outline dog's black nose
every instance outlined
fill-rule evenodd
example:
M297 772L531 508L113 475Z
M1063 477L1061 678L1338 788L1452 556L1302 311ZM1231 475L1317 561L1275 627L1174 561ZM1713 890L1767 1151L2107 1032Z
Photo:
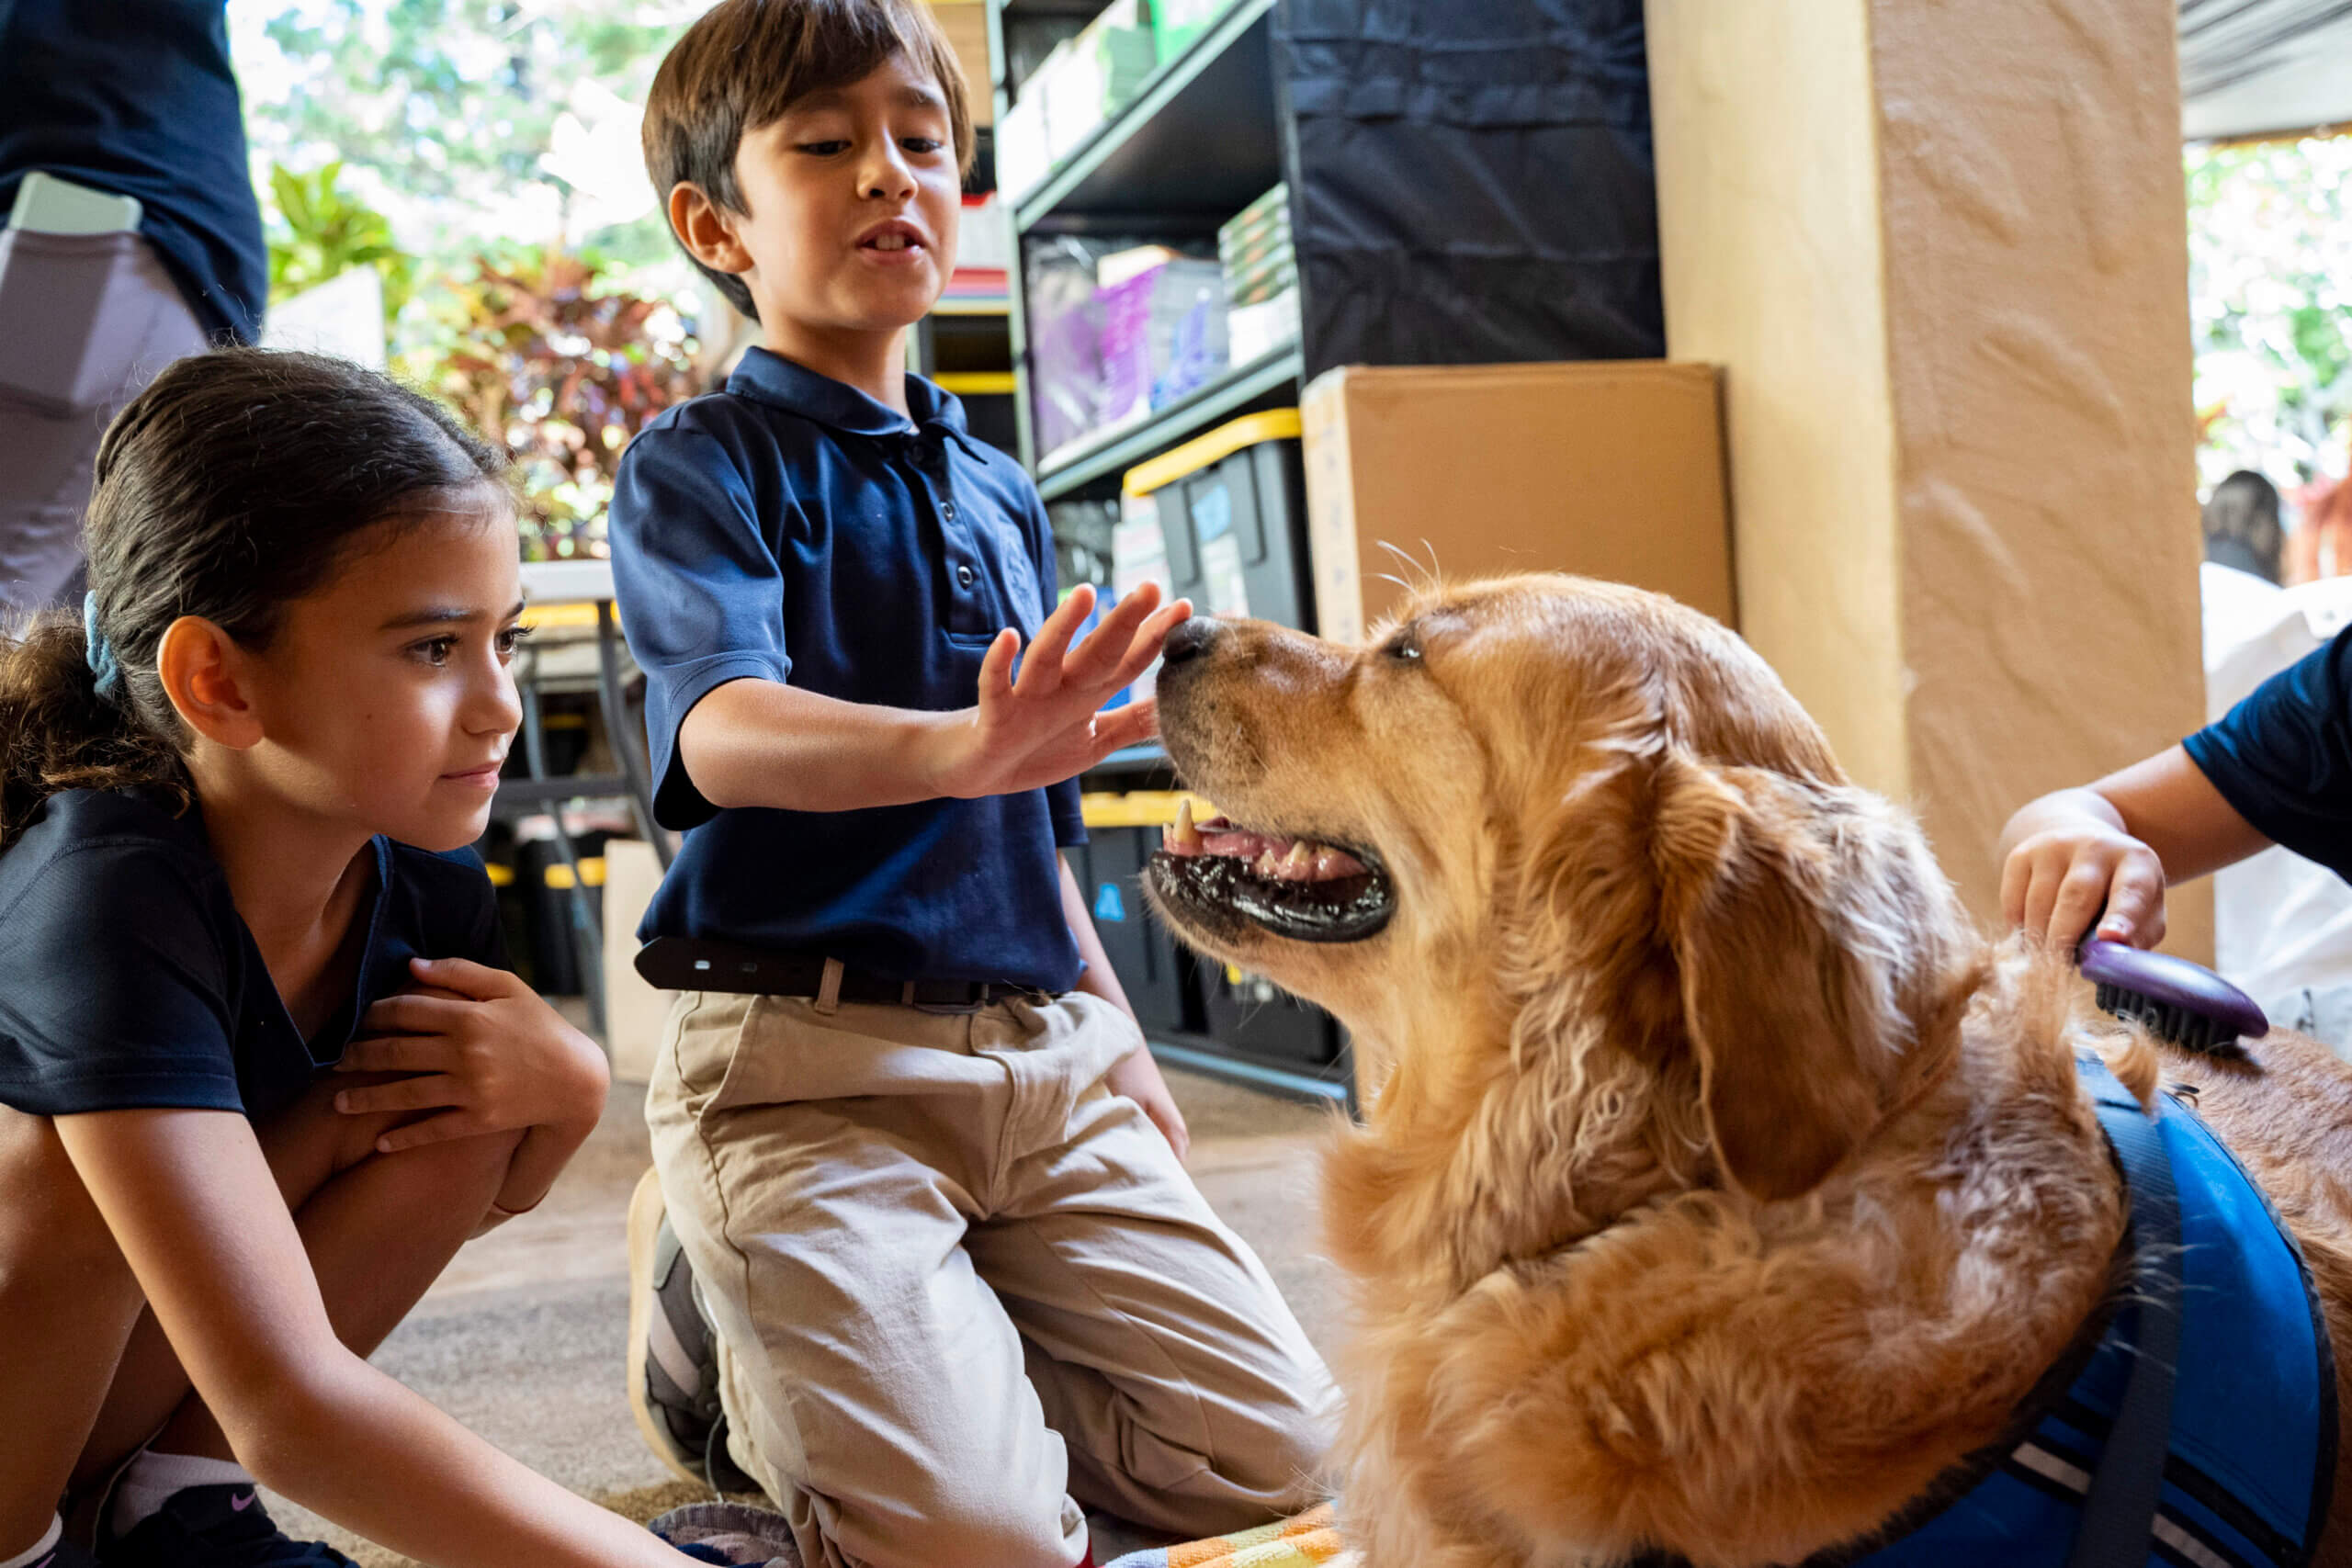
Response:
M1213 617L1194 615L1168 631L1163 643L1163 658L1166 665L1174 666L1207 653L1213 642L1223 630L1221 624Z

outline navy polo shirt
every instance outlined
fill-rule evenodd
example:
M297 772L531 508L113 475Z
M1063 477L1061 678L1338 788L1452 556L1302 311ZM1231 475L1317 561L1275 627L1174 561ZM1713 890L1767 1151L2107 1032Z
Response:
M1057 598L1050 530L1035 488L1012 459L968 437L960 402L925 379L907 378L910 419L842 383L754 347L721 391L666 411L624 454L609 518L616 591L632 652L648 675L647 715L659 820L687 832L639 934L714 940L826 956L883 979L998 980L1064 992L1082 968L1063 909L1055 846L1085 841L1076 783L974 800L945 799L830 813L712 807L690 778L676 744L684 716L714 687L744 677L783 682L846 701L936 712L972 705L985 650L1006 625L1032 637Z
M341 1055L373 1001L413 986L411 957L459 957L506 967L491 886L472 851L438 854L375 838L375 885L356 917L365 929L355 991L311 1040L300 1039L232 899L195 808L175 818L168 804L142 794L78 790L56 794L0 860L0 1104L44 1117L130 1107L236 1111L260 1121L285 1108Z
M138 197L144 208L140 231L153 243L206 330L256 342L268 284L267 254L249 169L239 92L230 62L225 0L0 0L0 223L4 223L24 174L40 169L91 188Z
M2232 807L2265 837L2352 879L2352 627L2267 681L2217 721L2182 742L2190 758Z

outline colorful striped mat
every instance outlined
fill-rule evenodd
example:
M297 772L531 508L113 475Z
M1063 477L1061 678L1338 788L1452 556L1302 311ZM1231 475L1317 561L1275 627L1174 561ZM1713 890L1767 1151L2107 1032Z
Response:
M1356 1556L1345 1548L1337 1531L1332 1506L1327 1504L1284 1520L1232 1534L1131 1553L1115 1560L1105 1568L1350 1568Z

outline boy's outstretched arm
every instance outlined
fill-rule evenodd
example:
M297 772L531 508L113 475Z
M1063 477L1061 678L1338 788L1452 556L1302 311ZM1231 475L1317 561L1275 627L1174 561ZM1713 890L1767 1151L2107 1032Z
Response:
M2001 837L2003 919L2056 946L2073 947L2097 919L2096 936L2144 948L2155 946L2165 934L2164 890L2169 882L2190 880L2256 853L2272 843L2225 799L2180 745L2084 786L2055 791L2025 805L2009 819Z
M831 811L1014 792L1055 784L1080 773L1112 751L1156 734L1156 712L1148 700L1105 713L1102 704L1149 668L1169 629L1192 613L1186 600L1160 606L1157 586L1148 584L1118 604L1093 632L1071 648L1076 630L1094 606L1092 587L1080 586L1046 620L1014 676L1021 635L1010 627L1000 633L983 660L975 705L947 712L927 712L844 702L768 680L743 678L716 687L691 709L679 729L680 759L697 790L714 806Z

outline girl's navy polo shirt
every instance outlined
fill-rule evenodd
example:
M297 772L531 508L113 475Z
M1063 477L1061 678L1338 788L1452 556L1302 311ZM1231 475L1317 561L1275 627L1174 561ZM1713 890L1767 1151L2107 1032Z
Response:
M241 1111L258 1122L283 1109L339 1059L372 1001L412 986L410 957L460 957L505 968L492 888L472 851L440 855L377 837L375 887L356 917L366 928L355 993L309 1042L299 1037L207 842L199 816L140 794L78 790L50 796L40 816L0 858L0 1104L44 1117L114 1109L181 1108Z
M2352 879L2352 626L2263 683L2218 720L2182 742L2190 758L2233 809L2267 839Z
M921 377L906 378L911 419L845 385L757 347L748 353L724 390L668 410L628 446L609 516L616 591L631 651L648 676L647 717L660 821L688 831L639 933L739 942L763 949L825 955L884 979L992 980L1065 991L1082 969L1061 902L1057 845L1084 842L1076 781L1016 794L825 813L713 807L695 787L677 751L679 727L697 701L729 680L763 678L853 702L942 712L973 705L983 654L1006 625L1030 637L1057 600L1050 528L1034 486L1013 460L969 438L959 401Z

